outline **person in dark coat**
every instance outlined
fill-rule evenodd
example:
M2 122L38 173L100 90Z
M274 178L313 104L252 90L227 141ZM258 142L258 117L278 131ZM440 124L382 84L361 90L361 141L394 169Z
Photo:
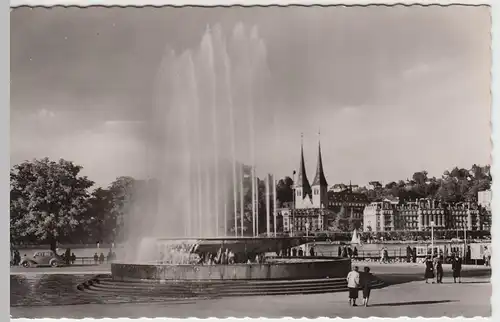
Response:
M98 252L96 252L93 257L95 265L99 264L98 263L99 257L97 253Z
M348 253L347 248L346 246L343 246L342 251L342 256L340 256L344 258L348 257Z
M356 259L358 256L358 250L356 246L355 246L353 250L353 257Z
M459 283L461 283L461 276L462 262L461 258L457 255L455 255L452 261L452 269L454 281L455 284L458 277Z
M64 254L64 258L65 264L69 266L70 265L71 257L71 250L68 248L67 248Z
M415 263L416 263L417 255L417 251L416 247L413 247L412 252L412 262Z
M425 267L426 265L424 277L426 281L426 283L428 283L428 279L432 279L435 277L434 272L434 266L430 256L427 256L426 260L425 261Z
M408 245L406 249L406 259L407 263L410 263L412 255L412 250L410 246Z
M299 248L298 252L298 256L301 257L305 256L304 255L304 253L302 249L302 248Z
M295 257L297 256L297 250L298 249L294 248L292 250L292 256Z
M342 257L342 248L340 245L338 248L338 257Z
M352 248L349 246L347 249L349 259L350 258L352 258L353 252Z
M360 285L362 289L363 297L363 304L365 307L368 306L368 302L370 297L371 289L371 284L375 279L375 278L370 272L370 268L368 267L364 267L364 270L362 274L360 274Z
M435 267L436 275L436 282L440 284L442 283L442 280L444 272L443 269L442 265L443 259L442 261L442 256L438 256L436 262L435 261L436 269Z
M311 246L309 250L310 256L313 257L315 256L315 250L313 246Z
M71 253L71 264L74 264L76 260L76 255L73 253Z

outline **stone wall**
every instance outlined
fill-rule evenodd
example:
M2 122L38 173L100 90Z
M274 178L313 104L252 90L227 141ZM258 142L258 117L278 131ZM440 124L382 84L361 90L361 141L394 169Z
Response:
M139 280L281 280L306 279L333 278L346 277L351 268L351 259L331 259L314 258L314 261L309 261L289 263L240 264L230 265L183 265L127 264L114 263L111 267L112 276L114 280L130 281Z

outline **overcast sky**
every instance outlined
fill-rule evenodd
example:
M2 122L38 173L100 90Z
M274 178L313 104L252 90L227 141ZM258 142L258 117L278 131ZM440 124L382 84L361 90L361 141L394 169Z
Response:
M129 175L139 178L147 176L145 131L151 116L155 80L166 45L178 52L198 46L207 25L220 23L224 33L231 34L238 22L250 28L255 25L266 46L270 80L266 86L273 94L259 100L260 108L279 111L279 147L267 145L265 135L258 138L257 166L280 176L288 175L299 166L300 134L304 132L304 147L309 179L313 179L316 163L318 134L320 128L325 171L330 185L341 182L364 184L372 180L388 181L409 178L415 171L426 170L437 176L450 167L490 164L490 13L488 7L356 7L352 8L332 7L328 8L170 8L120 9L92 8L16 9L11 12L11 164L46 156L72 160L84 166L84 173L99 184L106 186L117 176Z

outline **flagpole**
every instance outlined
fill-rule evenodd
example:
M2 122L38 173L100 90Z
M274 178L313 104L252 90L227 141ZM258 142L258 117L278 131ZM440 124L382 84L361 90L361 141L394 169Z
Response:
M256 203L255 207L256 227L256 236L260 235L259 234L259 211L258 213L259 207L258 195L259 187L259 181L258 177L255 177L255 187L256 185L255 193L255 197Z
M277 207L276 209L277 203L277 195L276 180L274 175L272 176L273 180L273 215L274 219L273 223L274 233L274 237L277 237Z
M240 236L243 237L244 233L244 208L244 196L243 191L244 187L243 186L243 164L241 164L240 170L241 168L240 183Z
M270 176L268 173L266 176L266 232L268 238L270 235L270 190Z

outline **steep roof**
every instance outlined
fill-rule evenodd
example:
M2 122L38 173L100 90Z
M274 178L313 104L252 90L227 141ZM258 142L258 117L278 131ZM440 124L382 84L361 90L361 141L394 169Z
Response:
M312 184L312 186L317 186L315 185L324 186L328 186L324 172L322 162L322 160L321 147L319 142L318 149L318 156L316 174Z
M309 182L307 176L305 166L303 149L303 145L301 143L301 157L299 170L297 178L296 187L298 188L302 188L303 192L302 196L303 196L304 199L306 195L312 196L312 190Z

